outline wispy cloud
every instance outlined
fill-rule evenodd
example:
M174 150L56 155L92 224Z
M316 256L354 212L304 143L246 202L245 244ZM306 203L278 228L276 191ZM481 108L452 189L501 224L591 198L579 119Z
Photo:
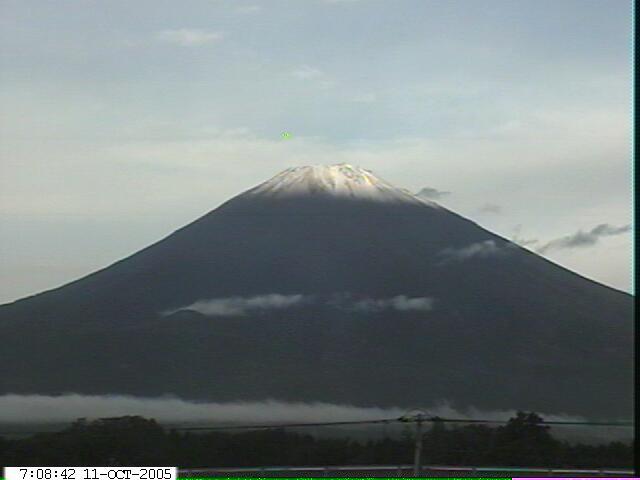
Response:
M437 200L452 193L448 191L441 191L435 188L429 187L423 187L420 191L416 193L416 196L432 200Z
M521 238L522 226L523 225L519 224L513 228L513 235L511 239L513 243L523 247L534 244L538 243L538 239L534 238L527 239L522 237Z
M262 7L258 5L245 5L247 6L242 6L235 9L234 11L236 14L245 15L249 15L259 13L262 9Z
M370 298L357 301L352 304L351 308L357 311L370 312L376 312L386 310L409 311L429 311L433 309L434 298L425 297L408 297L404 295L399 295L394 297L381 299L372 299Z
M173 44L185 47L196 47L217 42L223 39L223 34L219 32L196 29L169 29L157 33L156 38L161 41L166 43Z
M304 80L311 79L317 79L322 77L325 75L320 69L307 65L302 65L293 70L291 73L296 78Z
M300 294L288 295L270 294L247 297L238 297L216 298L196 301L192 304L164 313L167 315L181 311L194 311L207 316L243 316L249 313L261 310L286 309L305 302L308 298Z
M615 227L608 224L601 224L586 232L580 230L573 234L558 238L550 241L535 250L537 252L543 254L549 251L563 249L582 248L595 245L601 237L618 235L629 232L632 229L630 225Z
M505 252L505 248L502 248L497 245L494 240L485 240L487 241L473 243L460 248L447 248L443 250L439 254L442 258L443 263L450 261L462 261L474 258L485 258L501 254Z
M377 95L373 93L360 93L355 95L352 99L353 102L360 103L372 103L376 102L377 98Z
M489 213L498 214L502 213L502 207L499 205L489 203L484 205L479 208L479 211L485 213Z
M322 305L364 313L373 313L385 310L408 311L430 311L433 307L434 299L429 297L411 297L403 295L381 298L361 297L346 293L338 293L323 297L315 295L283 295L274 293L249 297L236 296L232 297L199 300L187 306L163 312L165 316L182 311L192 311L208 316L220 316L224 317L243 316L262 310L286 309L303 305Z
M292 76L299 80L312 82L316 85L322 88L328 88L334 86L336 81L320 69L306 64L296 68L291 71Z

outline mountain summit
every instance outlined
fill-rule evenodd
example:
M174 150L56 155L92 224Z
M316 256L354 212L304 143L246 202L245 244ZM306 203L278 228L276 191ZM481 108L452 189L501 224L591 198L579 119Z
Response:
M357 405L407 407L447 402L456 408L513 409L572 414L605 419L626 418L632 413L632 297L572 273L438 205L419 199L360 168L344 164L291 168L238 196L158 242L110 266L61 287L0 307L0 393L62 393L155 395L172 394L186 399L225 401L277 399L285 401L326 402Z
M291 197L331 195L339 197L382 202L403 202L415 204L423 202L407 191L396 187L376 176L370 171L345 163L333 165L321 165L294 167L285 170L267 181L248 191L247 195L259 195L278 198Z

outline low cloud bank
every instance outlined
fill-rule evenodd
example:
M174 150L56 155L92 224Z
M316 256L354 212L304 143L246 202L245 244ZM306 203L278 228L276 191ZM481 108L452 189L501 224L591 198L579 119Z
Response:
M270 400L259 402L208 403L189 401L174 397L147 398L120 395L90 396L75 394L66 394L61 396L8 394L0 397L0 423L39 423L72 421L79 417L94 418L134 415L138 415L164 422L197 422L201 421L221 423L286 423L361 420L391 418L402 415L404 411L400 409L389 409L369 408L323 403L292 403Z
M94 396L67 394L61 396L8 394L0 397L0 424L35 424L71 422L80 417L90 419L131 415L138 415L168 424L176 424L196 422L203 424L269 424L302 423L395 419L407 413L410 409L397 407L393 408L371 408L317 402L311 403L285 402L270 400L258 402L240 402L224 403L188 401L174 397L147 398L118 395ZM553 427L552 432L558 437L581 441L604 442L616 439L626 440L632 437L632 430L617 427L591 428L579 426ZM422 410L430 415L444 418L506 420L516 415L516 410L481 410L473 407L465 410L456 410L444 402ZM582 417L559 414L538 413L547 421L586 421ZM378 427L373 425L365 427L373 430Z

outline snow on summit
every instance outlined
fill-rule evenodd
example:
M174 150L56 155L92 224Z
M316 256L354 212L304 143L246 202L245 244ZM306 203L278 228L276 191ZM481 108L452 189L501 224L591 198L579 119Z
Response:
M288 168L267 181L246 192L251 195L263 195L273 197L283 197L313 195L325 195L384 202L406 202L414 204L432 204L418 198L406 190L398 188L378 177L368 170L348 164L344 163L333 165L322 165L304 166Z

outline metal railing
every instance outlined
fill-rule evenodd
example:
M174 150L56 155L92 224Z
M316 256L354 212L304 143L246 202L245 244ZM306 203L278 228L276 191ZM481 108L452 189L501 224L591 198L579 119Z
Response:
M396 476L400 477L413 476L414 472L414 465L407 464L403 465L357 465L335 466L283 466L245 467L232 468L228 467L216 468L179 469L178 476L186 478L191 477L226 476L305 476L322 477L333 476L337 474L366 474L366 476ZM633 470L625 469L578 469L556 468L523 467L487 466L460 466L429 465L421 467L420 476L428 476L440 473L450 477L452 473L471 474L480 474L487 476L492 473L510 477L506 474L537 474L541 476L575 475L584 476L603 476L632 477L634 474Z

